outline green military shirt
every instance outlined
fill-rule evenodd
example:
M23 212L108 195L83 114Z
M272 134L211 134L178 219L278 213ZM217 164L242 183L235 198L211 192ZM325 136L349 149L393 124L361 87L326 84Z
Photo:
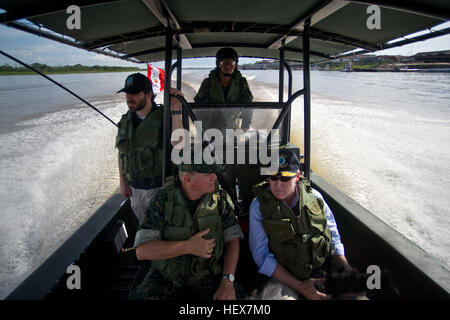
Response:
M154 196L151 201L145 216L138 229L135 240L134 247L137 247L141 244L151 240L162 240L161 230L164 228L165 219L164 218L164 212L165 204L168 199L168 190L162 187ZM219 202L218 206L220 215L222 219L222 223L223 241L224 243L235 238L244 238L243 234L240 228L239 223L234 211L234 206L230 197L224 190L219 190ZM186 199L188 207L192 215L200 201L190 201Z

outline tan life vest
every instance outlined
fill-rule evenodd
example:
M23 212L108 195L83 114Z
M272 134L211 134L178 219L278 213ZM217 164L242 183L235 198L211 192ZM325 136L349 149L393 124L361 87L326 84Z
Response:
M333 252L331 245L331 233L327 226L327 221L324 210L323 200L315 198L311 188L307 181L302 179L297 185L297 189L300 193L299 210L300 214L299 216L281 201L277 200L268 189L270 183L264 182L254 187L254 191L260 203L260 209L263 219L262 223L269 239L269 249L275 256L278 262L292 274L296 276L300 281L309 278L312 270L321 266L327 257L332 256Z
M175 284L180 286L187 285L195 285L200 284L203 280L209 276L221 273L222 269L222 265L220 259L223 252L223 245L222 222L218 207L220 199L217 189L212 193L205 194L202 198L193 216L191 217L182 189L175 185L176 177L169 177L164 186L168 192L168 199L165 204L164 211L164 227L161 231L163 240L172 241L180 241L189 239L194 234L207 228L211 229L205 238L215 238L215 246L211 258L204 258L192 255L184 255L169 259L152 261L152 265L166 278L170 280Z

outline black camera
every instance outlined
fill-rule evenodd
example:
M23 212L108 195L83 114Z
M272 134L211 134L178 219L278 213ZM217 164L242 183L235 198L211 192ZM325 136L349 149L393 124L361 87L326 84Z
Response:
M326 294L330 294L335 297L345 293L365 294L370 299L393 299L397 298L399 294L392 275L390 271L386 269L381 272L381 276L379 288L373 288L368 285L368 280L371 275L372 274L356 272L329 272L331 273L323 272L322 274L313 276L320 278L326 278L325 282L321 285L316 286L318 290Z

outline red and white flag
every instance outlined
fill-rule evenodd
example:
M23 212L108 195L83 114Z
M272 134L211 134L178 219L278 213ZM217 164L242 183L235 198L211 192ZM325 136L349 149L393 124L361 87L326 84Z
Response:
M159 68L153 67L149 64L147 66L148 79L149 78L152 84L153 91L155 94L162 91L164 88L164 81L165 75L164 70L163 70Z

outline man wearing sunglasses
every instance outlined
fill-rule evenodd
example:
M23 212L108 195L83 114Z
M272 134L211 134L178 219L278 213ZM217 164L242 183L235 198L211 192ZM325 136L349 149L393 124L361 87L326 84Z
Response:
M279 170L271 175L267 181L255 186L253 190L257 197L253 201L250 207L250 217L249 244L251 253L260 273L272 278L270 282L277 287L281 287L281 294L295 299L299 299L299 294L307 299L329 299L331 296L319 291L316 286L324 284L325 278L313 278L318 271L331 267L337 271L353 271L352 267L347 262L334 217L330 209L319 192L311 188L307 181L300 174L299 167L300 163L294 152L288 149L279 149Z

